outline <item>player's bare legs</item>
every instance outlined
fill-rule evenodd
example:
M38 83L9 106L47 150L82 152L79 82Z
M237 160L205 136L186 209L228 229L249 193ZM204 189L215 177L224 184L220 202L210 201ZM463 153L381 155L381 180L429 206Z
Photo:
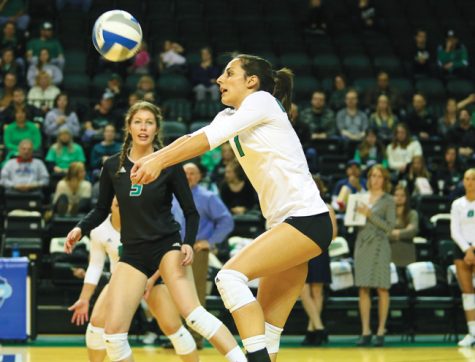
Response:
M270 277L291 270L295 278L289 292L292 300L288 302L278 298L284 310L292 307L303 286L306 274L307 266L303 266L308 260L321 254L322 250L316 243L292 226L286 223L282 223L269 231L265 232L224 265L223 270L242 273L249 281L259 277ZM263 310L258 301L251 301L246 304L235 309L230 308L241 338L246 339L265 334L265 318ZM218 273L217 279L221 278ZM275 297L279 295L274 292Z
M305 283L308 269L308 262L304 263L285 271L266 277L260 278L257 300L263 309L265 322L277 327L283 329L290 313ZM277 352L273 353L270 352L271 361L275 362L277 358Z
M128 264L119 261L110 280L106 301L107 312L104 332L109 358L113 361L130 362L134 361L132 354L124 358L118 360L111 357L109 352L111 343L118 343L112 348L120 350L118 354L126 348L123 343L123 340L117 341L108 340L108 336L114 336L127 334L129 330L131 322L139 304L144 294L147 279L146 275Z
M157 285L151 290L150 295L147 300L147 303L151 312L156 319L161 330L165 335L169 336L175 334L182 326L180 315L171 297L167 288L164 284ZM199 356L195 346L194 351L186 355L180 354L179 357L185 362L199 362Z
M190 324L197 320L203 321L205 325L209 323L213 316L209 314L205 315L203 314L197 318L189 318L192 313L196 312L199 307L201 307L195 287L191 266L182 266L183 254L179 251L169 251L164 256L160 265L160 274L164 281L181 315L187 320L187 324L194 328ZM221 354L226 355L229 351L233 350L238 346L233 336L226 326L220 322L216 320L212 322L217 329L213 331L208 330L206 325L203 332L212 332L212 336L202 335L210 341Z

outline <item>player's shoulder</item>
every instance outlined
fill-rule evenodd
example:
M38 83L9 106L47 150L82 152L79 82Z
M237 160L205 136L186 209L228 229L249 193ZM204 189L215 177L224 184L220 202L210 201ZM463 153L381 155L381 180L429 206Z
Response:
M118 166L120 159L120 153L118 153L111 156L104 162L103 166L108 169L110 169Z
M243 102L243 104L250 105L255 105L260 106L264 103L276 102L276 100L274 96L268 92L264 91L257 91L247 96Z
M465 195L454 200L452 204L452 207L458 208L462 207L466 204L466 200Z

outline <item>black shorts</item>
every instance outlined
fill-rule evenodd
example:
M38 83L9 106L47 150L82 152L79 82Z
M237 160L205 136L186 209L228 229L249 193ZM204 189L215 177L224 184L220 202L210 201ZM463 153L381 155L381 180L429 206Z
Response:
M454 242L453 249L453 258L454 260L461 259L463 260L465 256L465 252L462 251L458 245Z
M145 274L149 279L157 270L163 257L168 251L175 250L181 251L181 238L179 232L172 234L155 241L130 244L124 243L122 254L119 261L126 263Z
M294 227L302 233L311 239L320 247L323 252L327 250L332 240L333 228L329 212L326 212L321 214L306 216L297 216L289 217L283 221Z

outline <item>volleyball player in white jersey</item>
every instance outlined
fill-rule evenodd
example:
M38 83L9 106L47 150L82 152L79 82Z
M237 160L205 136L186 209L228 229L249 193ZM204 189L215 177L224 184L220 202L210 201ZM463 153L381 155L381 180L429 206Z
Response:
M467 321L468 333L458 344L461 347L469 347L475 345L475 293L473 285L473 275L475 263L475 167L466 171L464 175L463 183L465 190L465 195L459 198L452 203L451 212L451 237L456 243L454 251L454 262L456 267L457 277L462 293L462 301Z
M239 161L258 194L263 215L267 220L268 230L237 255L227 262L216 278L216 284L226 307L232 313L247 353L248 361L274 361L279 348L280 334L291 310L304 284L307 273L307 261L327 249L332 237L332 228L328 209L322 199L309 171L302 147L287 115L291 105L292 73L287 68L274 72L270 63L261 58L248 55L239 55L230 62L218 80L222 102L230 108L219 113L210 125L190 135L182 137L167 147L139 160L130 172L133 183L146 184L157 178L164 169L182 161L195 157L229 140ZM256 301L247 285L247 281L261 277Z
M112 273L119 259L120 239L120 218L118 200L114 198L111 209L111 215L99 226L91 231L91 237L90 258L81 293L79 298L69 309L73 314L71 322L81 326L89 320L89 303L101 276L107 256L110 263L110 269ZM165 285L161 284L154 285L155 279L150 278L151 290L147 290L146 300L152 314L156 318L161 330L171 341L178 355L185 362L198 362L199 358L195 342L191 334L183 325L179 314ZM108 286L106 285L101 292L94 306L86 332L86 342L90 362L103 362L106 356L106 346L103 339L106 311L105 297Z

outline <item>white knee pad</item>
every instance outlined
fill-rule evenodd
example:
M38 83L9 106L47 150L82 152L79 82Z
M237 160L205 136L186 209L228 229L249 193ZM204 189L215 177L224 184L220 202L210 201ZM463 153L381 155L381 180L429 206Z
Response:
M167 336L170 340L174 347L175 351L177 355L186 355L192 353L196 348L196 344L192 336L188 330L183 326L181 326L178 331L171 335Z
M278 353L280 345L280 341L281 333L283 332L283 328L278 327L273 325L266 322L265 325L265 329L266 345L268 353L271 354Z
M462 295L463 309L466 311L475 310L475 294L473 294L463 293Z
M102 350L106 349L105 343L103 338L104 330L103 328L96 327L89 323L87 327L86 334L86 345L88 349L95 350Z
M213 337L222 324L222 322L213 315L207 311L201 306L199 306L188 315L186 319L186 322L188 326L204 337L209 340Z
M103 335L108 356L112 362L120 361L129 357L132 353L131 349L129 345L127 337L128 337L128 333L120 333L118 334L105 334Z
M245 305L246 305L256 300L247 284L248 278L240 272L233 270L220 270L215 279L216 285L225 306L231 313Z

